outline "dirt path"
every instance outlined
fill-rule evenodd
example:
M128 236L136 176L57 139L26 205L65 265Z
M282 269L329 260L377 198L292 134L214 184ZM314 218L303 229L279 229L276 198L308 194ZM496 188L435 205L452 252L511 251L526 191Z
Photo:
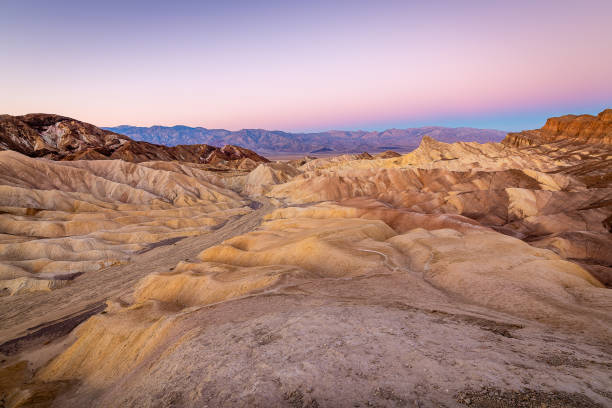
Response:
M183 239L177 242L172 242L159 246L152 245L150 250L133 256L130 263L80 275L68 286L49 292L28 293L3 298L0 304L0 345L24 336L29 336L46 328L51 325L56 326L65 321L80 315L110 298L130 292L137 281L147 274L169 270L180 261L196 257L202 250L220 243L225 240L252 230L262 223L263 216L276 207L263 197L258 200L260 206L251 213L229 221L213 233Z

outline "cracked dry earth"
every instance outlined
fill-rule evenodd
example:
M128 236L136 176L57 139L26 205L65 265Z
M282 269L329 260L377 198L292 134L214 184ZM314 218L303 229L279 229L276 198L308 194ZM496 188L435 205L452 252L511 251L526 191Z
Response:
M9 244L23 257L3 257L6 282L11 270L34 283L20 286L5 284L13 291L0 299L0 406L116 407L612 407L612 294L606 286L610 268L610 203L609 167L599 165L610 149L589 147L592 167L579 155L581 148L556 145L520 149L497 144L460 143L449 145L426 139L414 153L389 159L365 160L350 156L297 163L266 163L245 174L210 174L172 164L172 171L193 178L174 188L175 195L157 198L130 190L147 190L158 197L156 165L142 164L128 171L112 160L114 184L96 181L103 189L131 191L122 198L77 197L104 209L111 233L92 223L77 236L62 232L75 220L97 215L99 210L78 211L79 206L55 208L39 200L36 213L13 209L2 214L4 224L22 233ZM89 270L59 285L34 282L42 279L30 245L37 240L51 262L102 261L115 256L121 263ZM154 205L200 223L171 223L148 207ZM57 185L37 189L59 193L63 200L75 199L76 185ZM122 229L141 231L154 227L158 236L141 235L127 247ZM111 252L82 252L75 241L83 241ZM150 186L126 175L136 170L150 178ZM58 239L64 239L63 253L47 249ZM37 238L26 231L46 231L55 237ZM10 208L34 207L15 198ZM93 163L71 164L92 173ZM109 180L110 174L97 169L96 176ZM198 191L188 187L198 181Z

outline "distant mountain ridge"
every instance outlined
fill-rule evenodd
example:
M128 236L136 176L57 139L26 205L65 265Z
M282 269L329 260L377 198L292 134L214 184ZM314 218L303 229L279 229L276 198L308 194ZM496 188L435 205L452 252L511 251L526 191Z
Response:
M450 143L459 141L484 143L489 142L499 142L505 138L507 132L491 129L431 127L400 129L390 129L383 131L341 131L335 130L312 133L295 133L257 129L243 129L235 132L223 129L209 129L202 127L174 126L170 127L160 126L142 127L123 125L122 126L102 128L113 132L128 136L132 139L170 146L185 144L207 144L217 146L229 144L241 146L263 154L278 153L308 153L319 151L345 153L369 151L373 152L389 150L409 151L418 147L423 136L429 136L443 142Z

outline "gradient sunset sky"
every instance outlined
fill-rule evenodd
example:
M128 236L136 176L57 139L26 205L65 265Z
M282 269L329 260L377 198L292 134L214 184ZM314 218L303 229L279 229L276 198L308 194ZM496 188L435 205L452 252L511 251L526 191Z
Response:
M612 1L468 1L113 1L55 1L2 0L0 7L0 113L21 114L32 112L58 113L99 125L185 125L227 129L258 128L304 131L335 129L382 129L430 125L463 126L517 130L540 127L548 116L570 113L596 113L612 104Z

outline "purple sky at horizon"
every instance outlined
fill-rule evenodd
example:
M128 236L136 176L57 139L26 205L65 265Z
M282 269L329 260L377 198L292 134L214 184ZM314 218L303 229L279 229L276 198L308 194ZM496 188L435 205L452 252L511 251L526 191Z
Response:
M184 125L226 129L259 128L299 131L346 129L378 130L430 125L482 127L513 131L541 127L547 117L570 113L596 113L612 105L612 0L491 2L482 0L413 2L409 1L175 1L121 1L89 2L75 1L5 0L0 3L0 113L18 114L41 112L62 114L102 126L129 125Z

